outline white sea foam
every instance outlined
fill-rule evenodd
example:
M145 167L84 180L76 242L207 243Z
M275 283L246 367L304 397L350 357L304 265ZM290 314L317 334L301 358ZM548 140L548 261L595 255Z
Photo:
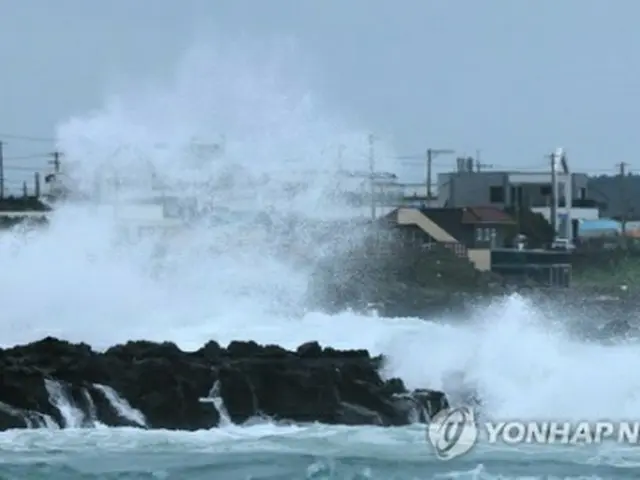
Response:
M159 269L154 240L123 248L112 217L80 206L65 206L56 213L48 231L28 236L4 235L0 238L0 290L2 294L1 343L6 346L53 335L102 347L131 339L172 340L184 348L196 348L208 340L250 339L292 347L311 339L336 347L358 347L389 355L388 374L402 377L409 386L440 388L448 374L462 369L479 390L493 416L547 416L584 419L640 416L640 377L632 373L640 363L640 351L635 346L583 344L566 336L558 325L561 312L546 316L524 299L515 296L476 311L471 319L459 324L440 317L428 322L410 318L388 318L344 312L332 315L307 310L304 300L312 265L298 262L291 256L270 253L284 242L282 238L256 239L240 235L236 227L200 227L184 236L164 253L170 275ZM361 214L325 198L336 182L330 174L313 174L307 170L336 171L338 145L345 145L341 165L366 170L367 129L352 128L308 91L295 76L295 56L277 55L280 65L273 65L274 53L267 47L197 47L177 66L175 76L150 87L142 83L115 94L96 110L62 122L58 130L59 145L84 189L92 186L96 175L115 171L141 181L151 170L172 184L198 176L211 182L195 192L205 201L214 201L239 210L271 212L296 211L304 220ZM203 143L217 142L225 136L225 154L214 162L198 164L189 147L193 137ZM311 187L288 201L282 198L282 181L295 177L307 180ZM348 236L343 227L336 227L334 237L339 241ZM320 245L306 245L306 254L322 253ZM380 159L394 156L380 144ZM252 226L255 221L249 216L239 224Z

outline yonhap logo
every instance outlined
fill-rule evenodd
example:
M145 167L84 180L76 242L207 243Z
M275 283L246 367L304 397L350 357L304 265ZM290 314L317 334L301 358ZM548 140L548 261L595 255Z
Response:
M435 415L428 426L427 433L427 438L429 442L433 447L437 457L442 460L449 460L465 454L471 449L478 439L478 431L473 410L465 406L461 407L446 409Z
M480 422L476 420L474 410L467 406L445 409L434 416L427 428L427 440L432 446L437 457L442 460L450 460L469 452L480 438L489 445L499 444L507 447L521 444L556 445L593 445L611 441L628 445L640 446L640 421L596 421L592 420L574 421L562 421L518 420L500 421L496 420Z

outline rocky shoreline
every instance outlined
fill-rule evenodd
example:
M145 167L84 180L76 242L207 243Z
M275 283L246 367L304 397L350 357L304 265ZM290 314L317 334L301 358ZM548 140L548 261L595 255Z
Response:
M230 423L239 424L258 418L299 423L319 422L328 424L393 426L425 421L449 404L443 392L428 390L408 391L400 379L385 380L378 374L384 358L371 356L366 350L341 351L322 347L316 342L304 343L295 351L288 351L278 346L262 346L252 342L232 342L225 349L212 340L195 352L183 352L175 344L138 341L114 346L104 352L97 352L84 344L75 344L49 337L40 341L0 350L0 429L50 427L135 426L143 428L193 430L214 428Z

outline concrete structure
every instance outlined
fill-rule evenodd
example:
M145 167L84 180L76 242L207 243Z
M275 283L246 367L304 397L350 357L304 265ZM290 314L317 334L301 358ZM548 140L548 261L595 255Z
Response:
M571 253L566 251L553 251L522 249L497 249L491 251L491 270L499 274L507 281L514 284L533 282L537 284L552 287L569 287L571 283Z
M493 271L514 282L532 281L542 285L567 287L570 283L571 275L570 252L560 251L502 248L498 239L504 239L510 228L514 228L514 220L496 207L457 208L432 208L420 209L403 207L396 210L388 216L391 224L401 227L414 229L406 232L406 237L413 243L428 251L436 244L441 244L457 256L468 260L477 270L486 272Z
M491 249L497 246L502 246L508 229L513 227L514 223L512 219L499 209L490 207L480 208L461 208L457 209L441 208L430 208L422 209L403 207L395 210L391 215L392 220L395 225L416 227L422 234L412 240L428 245L431 241L442 244L460 257L468 259L479 271L489 271L491 267Z
M551 172L528 172L488 171L486 172L455 172L438 174L438 196L446 207L486 206L490 205L500 208L518 206L530 208L535 207L551 207L552 183ZM576 173L566 175L558 173L560 208L564 208L565 190L570 188L574 202L587 200L587 175Z
M552 173L547 172L488 171L484 172L463 171L438 174L438 194L440 203L448 207L493 206L500 208L527 208L542 214L550 222L552 214ZM599 218L599 212L593 201L589 201L587 187L588 175L579 173L565 173L557 172L558 188L558 232L569 232L568 220L593 219ZM566 201L568 196L572 197L570 203Z
M601 219L600 210L596 207L576 207L574 203L571 209L571 216L573 220L585 220L589 221ZM534 213L538 213L545 217L549 222L551 218L551 207L529 207ZM564 214L560 211L559 217L563 222Z
M3 220L3 226L6 226L6 220L12 220L31 219L36 220L48 218L51 208L35 196L25 196L19 197L11 196L0 199L0 219Z
M406 186L399 183L395 174L386 172L351 171L291 170L280 176L260 175L246 175L241 171L236 172L236 176L228 180L214 176L210 178L194 176L187 179L171 178L163 182L150 166L148 171L130 173L103 171L97 173L93 182L84 184L82 192L63 168L46 176L46 196L51 199L72 198L87 200L103 204L118 204L118 214L124 217L157 218L165 208L173 209L168 203L190 203L193 210L208 211L214 208L226 208L232 211L254 211L260 205L266 205L277 210L296 210L299 202L299 208L322 218L353 218L374 219L384 216L401 204ZM308 203L317 202L317 211L311 212Z
M97 213L114 217L123 231L133 234L149 231L164 231L168 233L177 230L196 215L197 208L196 199L188 193L188 189L176 189L170 191L154 183L153 177L149 176L149 181L140 185L127 183L123 189L124 182L116 181L100 183L96 182L93 197L79 192L74 187L74 182L58 166L58 170L46 176L45 181L48 188L45 193L45 198L52 202L62 199L72 198L76 200L90 204L95 208Z

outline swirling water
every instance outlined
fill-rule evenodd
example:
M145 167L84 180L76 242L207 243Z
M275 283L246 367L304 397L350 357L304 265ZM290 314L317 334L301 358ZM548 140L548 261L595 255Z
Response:
M152 479L204 479L208 478L269 479L366 479L489 478L633 478L638 465L636 453L624 449L606 450L601 449L523 448L507 449L480 445L469 455L446 462L436 459L425 443L424 428L418 426L389 429L366 427L355 428L322 426L276 427L261 425L192 433L113 429L18 432L3 434L0 444L2 455L0 474L3 478L47 479L51 478Z
M307 287L313 264L279 253L293 238L304 259L327 255L326 245L307 241L303 231L253 236L255 217L247 216L231 224L194 227L163 247L162 261L158 260L157 237L123 245L112 216L88 207L69 205L59 208L46 231L25 234L17 232L0 236L1 344L7 346L52 335L102 348L129 339L172 340L185 349L196 348L211 338L223 343L239 338L291 347L312 339L337 348L366 348L388 356L385 374L402 377L409 387L450 388L445 381L452 372L464 371L483 400L486 414L497 419L534 419L593 420L605 418L636 419L640 414L640 378L633 373L640 362L640 350L629 342L603 345L578 339L564 327L582 320L560 308L545 311L516 295L477 309L469 318L390 318L347 312L330 315L309 310ZM130 85L96 111L61 122L57 135L79 188L85 189L116 172L139 183L150 171L175 184L205 177L207 187L194 187L193 195L239 212L291 213L306 219L325 219L362 213L327 201L336 179L323 173L345 167L366 169L366 131L353 128L318 102L299 79L295 52L272 46L242 45L218 42L215 48L199 44L176 69L176 75L160 85ZM459 459L440 461L427 443L424 426L389 428L313 425L285 426L267 423L194 432L176 432L105 428L0 432L0 478L13 479L175 479L224 478L232 479L611 478L633 478L640 456L632 445L596 445L588 447L524 446L510 448L481 444ZM208 163L191 149L194 137L200 144L218 142L224 135L224 155ZM304 182L307 186L292 197L282 198L283 182ZM336 223L332 243L350 242L354 239ZM391 149L378 145L381 162L392 157Z

